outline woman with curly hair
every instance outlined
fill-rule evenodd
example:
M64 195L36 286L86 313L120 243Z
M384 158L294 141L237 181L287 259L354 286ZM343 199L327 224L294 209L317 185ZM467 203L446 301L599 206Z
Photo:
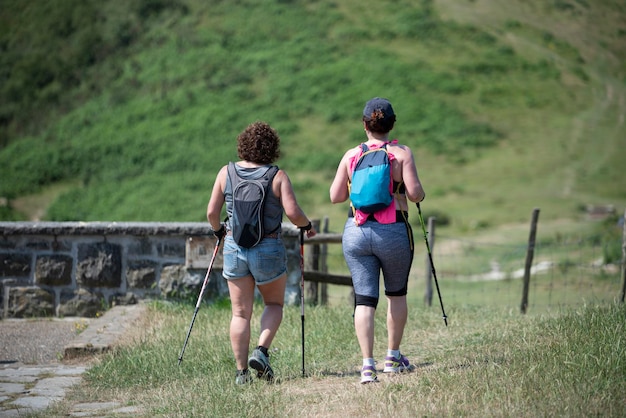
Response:
M376 97L366 103L362 118L366 141L346 151L338 166L336 174L330 188L331 203L340 203L349 200L352 174L358 160L365 151L386 147L391 165L391 174L387 188L394 193L389 206L370 213L355 209L352 204L344 227L342 242L344 257L352 276L355 299L354 325L363 358L361 373L361 384L378 381L373 353L374 339L374 318L379 298L380 271L383 273L385 295L387 299L387 324L388 346L383 372L392 373L411 371L413 367L405 356L400 353L400 346L408 313L406 297L409 273L413 257L413 235L408 220L408 201L419 202L424 199L425 194L418 176L412 152L409 147L389 138L389 133L394 127L396 116L390 102L385 99Z
M298 204L288 175L282 170L278 170L271 181L266 199L263 223L266 234L257 245L249 248L238 245L232 235L233 191L227 165L218 172L207 209L207 217L217 237L223 240L223 276L227 281L232 308L232 316L230 326L230 337L237 368L236 383L243 384L251 382L249 367L255 370L258 378L272 382L274 374L269 362L268 350L282 321L284 300L287 280L287 261L285 248L281 238L281 227L283 212L294 225L305 230L308 238L314 236L317 232L311 228L311 223ZM237 138L238 161L233 164L238 177L246 179L261 179L271 168L280 155L280 138L276 131L264 122L256 122L249 125ZM260 322L261 327L257 346L248 357L251 334L251 321L256 287L264 303L264 309ZM221 224L221 211L225 203L228 220Z

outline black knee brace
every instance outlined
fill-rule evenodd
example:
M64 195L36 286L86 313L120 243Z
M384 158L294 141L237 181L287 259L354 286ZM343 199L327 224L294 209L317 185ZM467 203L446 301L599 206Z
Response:
M407 295L408 291L408 287L406 284L403 288L397 291L389 291L391 292L385 291L385 295L388 296L403 296Z
M358 305L372 307L375 309L377 308L378 300L378 298L367 296L355 294L355 306L360 306Z

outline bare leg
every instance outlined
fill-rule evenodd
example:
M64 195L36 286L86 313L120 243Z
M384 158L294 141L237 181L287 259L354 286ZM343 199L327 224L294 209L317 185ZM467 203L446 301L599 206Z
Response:
M275 280L270 283L258 286L259 290L263 299L265 307L261 319L261 327L258 345L269 348L273 340L282 321L283 315L283 309L286 285L287 275L283 274L279 279Z
M373 358L374 332L374 324L375 308L373 307L359 305L355 307L354 320L355 329L357 337L362 353L363 359Z
M404 330L407 320L408 311L407 304L406 295L404 296L399 296L387 297L388 302L387 319L388 341L388 349L393 350L399 350L400 344L402 340Z
M250 324L253 308L255 283L251 275L237 279L227 281L230 295L232 310L232 316L230 326L230 335L231 345L235 358L237 369L242 370L248 368L247 363L251 333L250 328Z

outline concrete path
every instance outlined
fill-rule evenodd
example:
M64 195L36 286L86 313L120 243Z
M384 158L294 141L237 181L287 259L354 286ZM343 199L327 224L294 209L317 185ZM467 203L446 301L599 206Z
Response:
M70 360L68 364L58 363L54 364L28 365L17 362L8 362L0 364L0 417L19 417L34 413L44 414L47 408L64 398L67 391L73 386L81 383L83 373L88 370L88 366L78 365L82 356L101 353L111 349L119 339L141 316L145 309L143 304L118 306L109 309L102 317L89 320L89 326L64 347L64 360ZM96 403L81 403L73 406L69 416L81 417L139 415L142 411L135 407L126 407L120 402L98 402ZM0 333L1 339L6 337ZM26 321L23 326L29 326Z

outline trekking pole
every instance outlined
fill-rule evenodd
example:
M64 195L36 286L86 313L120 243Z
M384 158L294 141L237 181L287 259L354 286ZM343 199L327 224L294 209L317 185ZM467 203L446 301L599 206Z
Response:
M301 329L302 363L302 377L305 377L305 327L304 304L304 233L305 229L300 227L300 257L301 279L301 285L300 283L301 291Z
M443 315L443 319L446 326L448 325L447 320L447 316L445 312L439 287L438 283L434 264L430 247L427 236L427 234L424 222L422 215L420 204L419 202L416 203L417 207L419 216L424 236L426 246L429 258L431 268L435 283Z
M219 247L221 242L221 238L218 238L214 249L212 257L209 264L199 296L197 301L192 319L183 345L182 349L178 358L179 367L183 359L184 352L186 348L190 335L193 326L200 307L201 302L208 282L211 270L218 252Z

